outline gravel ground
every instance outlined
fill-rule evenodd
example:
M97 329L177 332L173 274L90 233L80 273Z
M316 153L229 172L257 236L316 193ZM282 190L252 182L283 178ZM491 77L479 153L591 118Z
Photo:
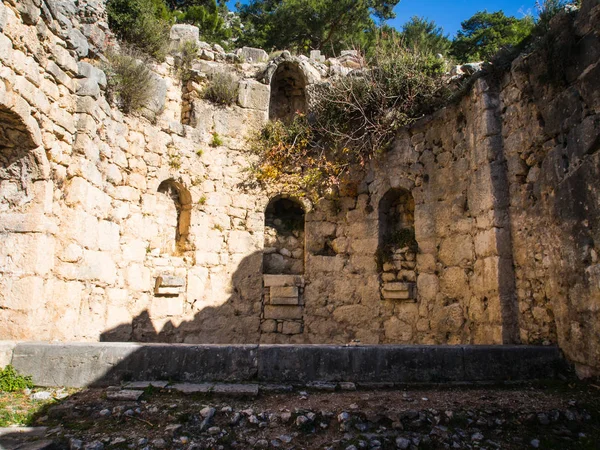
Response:
M183 393L163 388L146 388L138 400L114 400L116 389L86 389L43 408L34 415L31 425L46 427L43 448L97 450L119 448L144 449L246 449L257 448L302 449L500 449L600 449L600 389L592 384L553 382L499 387L435 387L407 387L388 389L327 392L299 388L286 392L262 392L257 396L239 398L228 395ZM27 433L22 433L11 447L24 449ZM5 440L4 448L10 448L10 442ZM31 439L41 442L39 436Z

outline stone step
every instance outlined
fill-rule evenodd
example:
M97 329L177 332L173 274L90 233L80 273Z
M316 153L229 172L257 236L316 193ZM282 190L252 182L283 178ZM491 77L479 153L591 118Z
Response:
M53 448L53 441L45 439L47 427L0 427L0 450L49 450Z
M364 345L350 346L328 345L196 345L174 344L98 343L48 343L18 342L14 347L10 363L21 373L31 375L37 386L61 386L76 387L120 385L124 380L133 381L176 380L181 383L250 383L305 384L309 382L404 383L497 382L555 378L569 371L559 348L547 346L472 346Z

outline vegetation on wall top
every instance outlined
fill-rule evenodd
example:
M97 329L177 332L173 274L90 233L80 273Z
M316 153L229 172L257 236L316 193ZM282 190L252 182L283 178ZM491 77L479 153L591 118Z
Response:
M378 52L371 62L372 69L365 69L355 76L336 78L317 94L309 116L298 114L291 123L270 122L253 141L252 146L259 159L253 168L257 179L261 183L279 182L300 193L304 192L315 198L321 197L347 181L350 174L357 167L365 167L368 161L389 147L397 131L427 113L431 112L449 97L450 91L444 81L445 62L431 55L407 50L398 39L393 47L388 43L384 51Z

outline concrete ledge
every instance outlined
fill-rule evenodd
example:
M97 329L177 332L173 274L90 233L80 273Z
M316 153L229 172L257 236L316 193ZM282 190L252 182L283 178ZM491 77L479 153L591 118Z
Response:
M364 346L304 345L219 345L151 344L119 343L65 343L57 344L26 342L14 345L12 364L22 373L31 375L38 386L63 386L76 387L117 384L123 381L145 381L168 380L186 382L224 382L305 383L313 381L346 381L364 383L423 383L516 381L555 377L568 368L558 348L529 346L398 346L394 345Z

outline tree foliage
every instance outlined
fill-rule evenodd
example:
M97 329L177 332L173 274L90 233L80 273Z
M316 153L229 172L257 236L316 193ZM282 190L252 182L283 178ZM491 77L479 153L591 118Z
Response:
M218 43L225 44L232 36L232 29L225 24L225 19L228 13L227 7L224 1L220 0L218 4L216 0L190 0L176 5L175 14L177 22L191 24L199 27L201 39L210 43Z
M401 35L405 46L414 51L425 54L440 54L445 55L449 52L451 45L450 39L443 33L443 29L435 24L435 22L426 20L425 18L414 16L407 23L403 25Z
M311 49L318 49L330 53L337 53L340 49L366 46L376 27L376 20L383 21L394 17L393 8L400 0L252 0L247 4L237 5L241 19L245 26L244 33L240 39L241 43L270 50L281 49L289 49L304 53Z
M170 27L174 20L173 15L163 0L107 0L107 10L109 25L114 33L121 39L148 54L158 59L164 58L168 41Z
M464 62L488 60L503 47L513 47L518 45L531 34L535 26L533 18L529 16L519 19L512 17L508 17L501 11L490 13L482 11L477 13L469 19L463 22L452 45L452 53L459 62Z

